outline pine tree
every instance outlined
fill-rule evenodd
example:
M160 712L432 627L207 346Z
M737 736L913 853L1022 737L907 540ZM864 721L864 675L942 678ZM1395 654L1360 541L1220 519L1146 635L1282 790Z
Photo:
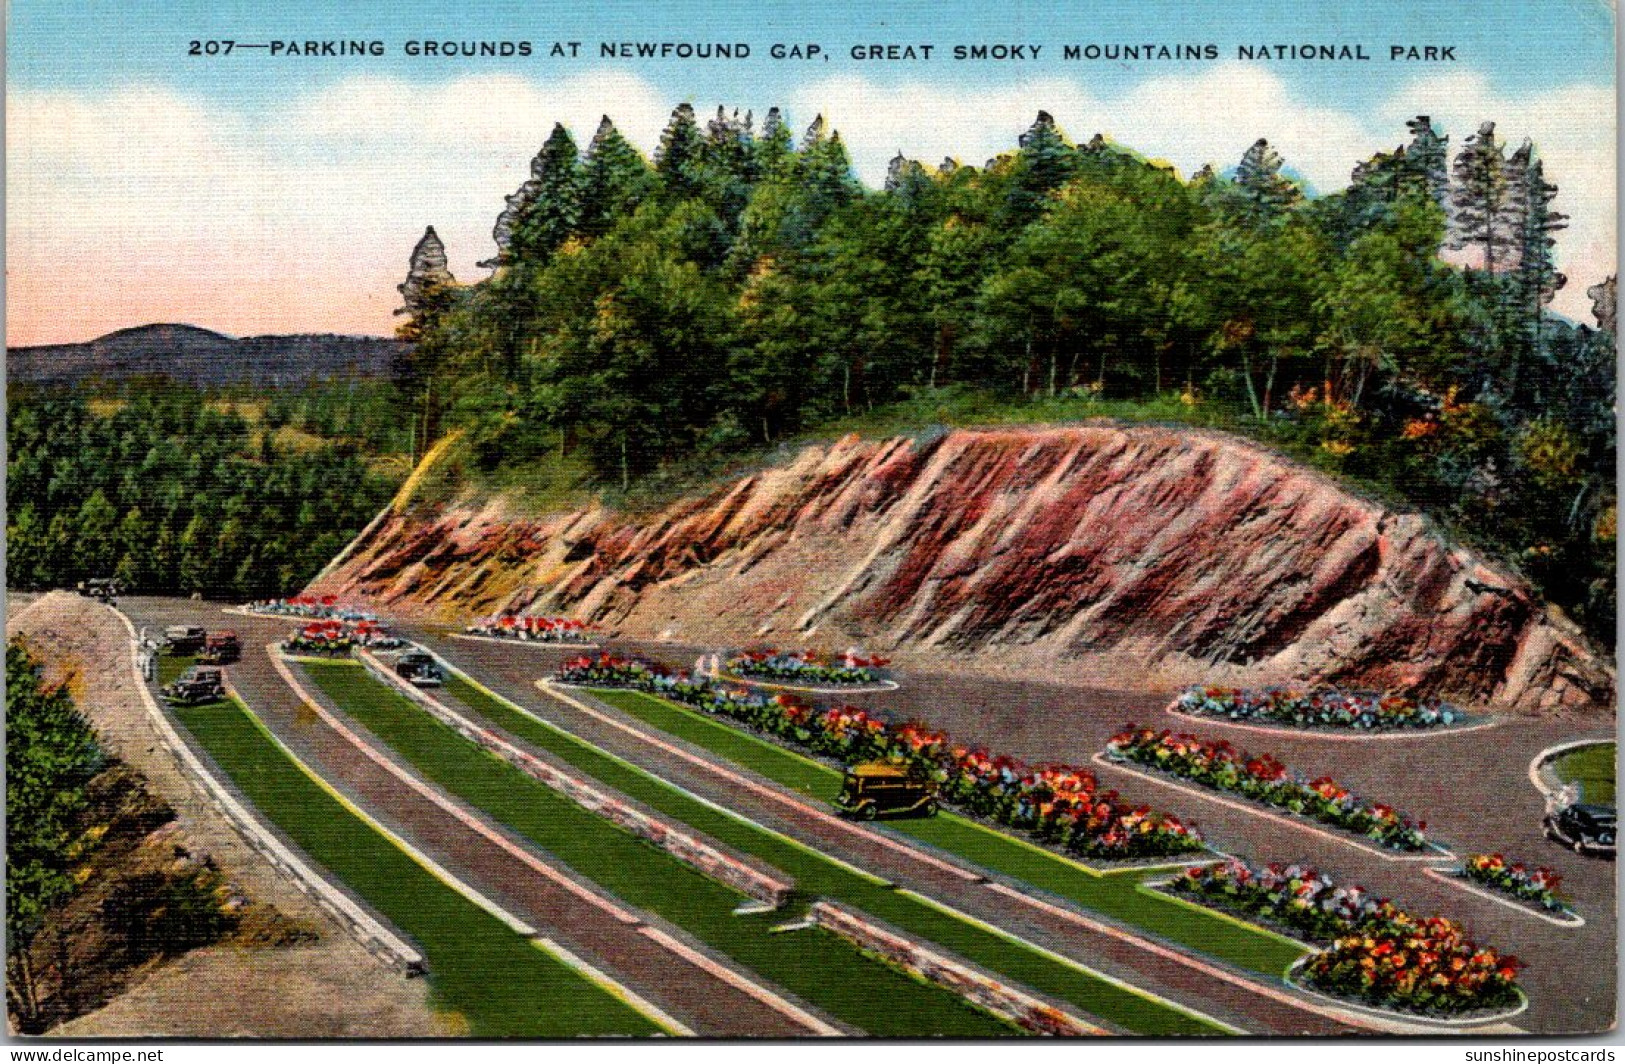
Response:
M825 135L825 120L820 114L809 126L804 137L798 160L798 180L801 203L801 221L809 230L817 228L835 210L855 198L859 190L851 171L850 159L838 132Z
M1289 210L1303 200L1302 190L1281 172L1285 162L1265 138L1260 138L1243 155L1234 177L1234 185L1239 197L1240 213L1252 225L1267 225L1283 219Z
M692 105L686 102L675 108L660 140L655 157L655 168L662 180L665 193L672 200L690 199L700 191L703 138L696 121Z
M81 578L93 578L110 576L119 556L117 537L119 515L102 490L98 487L85 501L78 513L74 565L75 573Z
M412 252L407 278L398 288L405 305L396 311L396 315L407 315L407 321L397 328L396 337L407 342L395 360L394 371L397 384L414 397L419 409L414 421L413 438L413 458L425 451L434 434L436 406L433 393L434 378L447 354L447 343L440 333L442 323L456 302L456 280L449 269L445 247L430 225ZM181 563L184 573L185 553L183 549Z
M796 162L792 134L778 107L772 107L768 111L763 123L760 136L755 139L753 145L756 172L760 178L771 180L786 180L793 174Z
M752 116L749 111L742 119L736 108L730 116L720 105L714 118L708 122L700 156L703 194L730 231L734 230L748 200L750 189L757 177L756 159L753 147Z
M1515 219L1513 285L1519 313L1522 319L1523 347L1528 356L1538 361L1543 354L1544 308L1567 280L1556 268L1553 255L1555 241L1552 234L1567 227L1567 217L1550 207L1559 189L1545 180L1543 166L1531 142L1525 141L1514 153L1508 163L1509 189L1509 210ZM1512 368L1510 387L1516 391L1519 365L1516 360Z
M545 263L552 253L578 231L582 209L582 172L576 144L563 124L556 124L532 165L534 193L513 219L509 258L535 264Z
M403 297L404 306L396 311L396 315L408 315L410 319L397 330L397 337L414 342L425 331L425 316L435 310L444 293L455 287L456 281L449 268L445 247L431 224L412 251L407 278L397 289Z
M1507 267L1507 254L1514 241L1514 223L1509 175L1503 145L1496 140L1494 122L1485 122L1464 144L1454 163L1453 172L1455 186L1451 201L1452 209L1450 246L1459 249L1475 245L1482 253L1481 263L1484 273L1491 275Z
M616 219L630 214L651 190L653 179L649 165L638 150L619 133L607 114L601 120L587 151L582 170L582 190L580 228L584 235L599 236L608 231Z
M1049 113L1041 110L1028 130L1021 135L1010 187L1006 200L1006 215L1016 225L1027 225L1041 214L1051 192L1063 185L1077 170L1079 157Z
M1450 185L1448 152L1449 138L1438 133L1428 115L1419 115L1407 122L1407 129L1412 135L1412 141L1402 150L1406 171L1413 179L1421 182L1441 209L1448 211L1450 200Z

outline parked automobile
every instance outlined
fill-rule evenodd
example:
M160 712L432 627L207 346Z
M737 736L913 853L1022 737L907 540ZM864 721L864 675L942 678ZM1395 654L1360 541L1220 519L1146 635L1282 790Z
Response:
M882 815L934 816L938 810L936 783L910 774L906 768L884 763L866 763L853 766L846 773L842 789L834 804L845 814L864 820L873 820Z
M164 629L164 647L170 654L183 655L195 654L202 650L207 640L207 632L203 627L188 625L172 625Z
M173 682L161 689L161 694L166 700L182 705L198 705L221 700L226 696L223 675L219 668L194 666Z
M1616 854L1617 811L1614 807L1575 802L1547 814L1543 824L1546 836L1582 855L1614 858Z
M402 655L395 665L396 674L416 686L439 686L445 682L445 674L433 657L421 651L412 651Z
M76 588L78 594L107 602L114 602L119 592L119 586L116 578L93 578L87 580L79 581Z
M237 634L232 631L221 631L207 637L198 658L199 662L214 665L226 665L241 659L241 646Z

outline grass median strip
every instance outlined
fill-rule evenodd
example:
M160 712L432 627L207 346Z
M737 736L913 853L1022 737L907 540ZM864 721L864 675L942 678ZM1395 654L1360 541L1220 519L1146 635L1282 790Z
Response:
M733 915L744 897L580 806L471 743L362 670L327 664L308 664L304 669L329 698L433 783L534 841L566 866L631 905L663 917L718 952L856 1029L877 1036L934 1035L980 1037L1012 1034L1012 1028L944 990L922 984L871 960L829 933L811 928L791 936L770 931L788 918L784 912Z
M446 691L470 710L513 735L551 753L611 787L738 850L754 856L793 876L804 895L829 897L885 921L906 934L939 945L987 969L1024 984L1120 1028L1137 1033L1161 1035L1225 1033L1218 1025L1162 1000L1079 967L1061 964L1040 951L1032 950L912 898L784 836L720 810L647 771L622 760L573 735L520 712L455 675L448 682Z
M376 831L302 770L243 704L231 701L172 709L175 715L245 796L289 838L413 940L425 956L436 1006L461 1016L474 1037L560 1037L658 1034L660 1030L646 1017L521 936L453 889Z
M1558 757L1553 763L1553 770L1564 783L1579 783L1581 787L1581 800L1589 803L1610 805L1615 803L1616 743L1606 741L1577 748Z
M1014 836L946 811L933 818L898 819L886 823L894 831L1143 930L1252 972L1276 979L1306 951L1302 947L1263 930L1190 912L1159 895L1138 889L1138 876L1108 876ZM747 767L788 788L825 803L835 798L843 781L840 771L683 706L639 692L597 689L596 697L646 724Z

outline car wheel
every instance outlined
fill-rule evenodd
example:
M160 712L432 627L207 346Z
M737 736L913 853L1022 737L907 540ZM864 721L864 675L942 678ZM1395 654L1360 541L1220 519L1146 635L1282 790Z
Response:
M866 821L875 821L877 814L876 806L873 803L862 806L858 813L860 819Z
M927 817L933 817L937 815L939 811L939 807L935 801L928 801L923 805L922 810L923 815Z

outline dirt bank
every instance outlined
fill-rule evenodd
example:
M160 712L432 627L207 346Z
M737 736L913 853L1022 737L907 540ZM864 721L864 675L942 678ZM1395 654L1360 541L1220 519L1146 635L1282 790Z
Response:
M46 664L47 679L66 679L78 706L89 718L104 749L141 778L141 785L174 819L132 849L128 862L151 862L159 852L220 869L234 893L284 931L269 937L303 944L211 946L118 975L125 991L102 1007L54 1029L50 1034L67 1036L322 1037L402 1037L444 1034L428 1006L426 983L407 980L383 967L278 872L263 861L189 784L150 726L130 670L128 633L114 613L72 593L43 595L8 619L7 636L22 634Z

